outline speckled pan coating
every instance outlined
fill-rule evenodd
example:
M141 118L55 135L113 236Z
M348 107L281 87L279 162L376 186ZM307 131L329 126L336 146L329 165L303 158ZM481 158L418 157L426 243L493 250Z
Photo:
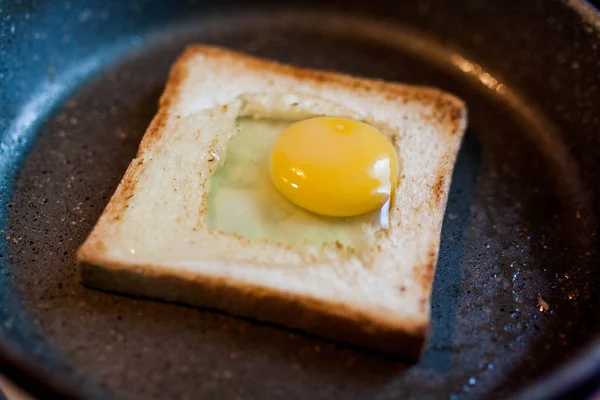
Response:
M28 356L88 397L242 399L285 398L501 398L519 391L590 344L600 331L597 216L600 212L600 140L597 18L591 13L584 18L557 1L499 2L478 0L447 5L442 1L406 2L394 8L379 1L357 2L352 19L325 13L278 14L274 9L245 16L238 7L213 18L198 3L155 1L111 2L15 2L0 12L0 337L10 341L14 352ZM193 41L208 42L291 63L392 80L432 84L461 96L470 108L470 126L457 162L443 228L441 249L432 298L432 335L422 361L410 368L398 361L277 328L210 312L83 289L75 272L74 253L94 224L132 157L153 114L171 63L185 45ZM537 386L528 398L544 397L544 387ZM301 9L316 11L318 2L307 2ZM3 360L0 367L15 374Z

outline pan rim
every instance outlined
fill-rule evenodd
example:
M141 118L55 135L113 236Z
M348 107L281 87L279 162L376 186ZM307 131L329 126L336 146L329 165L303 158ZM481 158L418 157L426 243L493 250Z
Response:
M558 368L544 375L532 384L512 396L511 399L548 400L566 398L584 398L594 395L598 389L596 382L600 377L600 338L599 336L569 361ZM0 371L4 377L28 394L39 400L58 398L69 400L81 400L90 398L89 394L84 393L81 389L70 380L49 370L36 361L32 357L17 353L10 344L14 342L9 339L0 337Z
M76 399L87 399L91 396L84 392L81 387L68 378L50 370L32 357L15 350L20 347L16 342L4 336L0 336L0 371L6 378L28 394L38 399L53 398ZM544 399L572 398L570 396L592 396L598 388L593 384L600 376L600 335L577 354L558 368L547 373L519 392L511 398ZM600 35L600 12L586 0L563 0L566 6L570 8L576 13Z

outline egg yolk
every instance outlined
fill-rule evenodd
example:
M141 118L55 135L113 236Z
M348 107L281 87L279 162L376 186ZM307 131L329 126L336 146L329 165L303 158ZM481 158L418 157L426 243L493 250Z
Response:
M382 208L390 198L397 184L399 164L395 149L387 138L375 128L364 123L346 118L324 117L316 117L295 123L282 132L272 147L270 158L270 173L273 183L286 198L297 205L316 213L328 216L346 217L364 214Z

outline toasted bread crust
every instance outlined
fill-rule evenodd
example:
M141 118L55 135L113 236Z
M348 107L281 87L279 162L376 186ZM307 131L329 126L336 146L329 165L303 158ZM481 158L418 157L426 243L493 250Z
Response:
M186 73L187 61L199 55L209 56L216 59L223 59L224 63L233 62L241 62L249 69L266 72L274 76L289 76L300 80L312 82L318 86L330 87L332 85L343 87L352 91L371 93L383 93L388 100L393 100L405 103L413 101L430 104L436 112L434 118L438 120L446 120L452 127L446 131L451 135L462 134L466 120L466 107L463 101L456 97L438 89L424 86L420 87L416 86L357 77L341 73L298 67L258 58L234 51L217 47L198 45L191 45L186 48L172 70L174 75L182 76ZM164 93L165 102L171 100L177 93Z
M195 45L187 48L172 68L166 88L160 99L159 110L143 138L138 151L138 156L130 165L96 226L77 254L83 283L91 287L205 307L215 307L234 314L277 323L323 336L414 359L418 358L427 335L429 310L429 298L439 247L439 235L455 156L466 125L466 109L462 100L433 88L421 88L284 65L219 48ZM397 101L399 107L409 102L419 102L435 111L426 117L432 119L431 123L444 124L448 143L452 143L433 180L428 206L438 217L437 238L431 241L429 251L422 256L423 262L412 267L416 281L422 287L419 318L396 318L364 312L343 303L321 300L297 293L198 272L192 273L115 257L104 241L123 217L131 199L136 193L137 178L144 168L142 156L160 147L166 133L169 118L180 118L172 113L172 108L181 101L181 89L190 73L190 61L200 56L264 73L270 79L289 77L308 82L325 90L335 87L343 87L354 92L383 94L387 100ZM408 289L401 283L397 291L402 294Z
M309 81L318 86L327 86L336 85L355 91L384 93L388 100L394 100L403 102L414 101L431 104L436 111L435 119L444 120L452 126L448 131L451 135L463 133L466 119L466 107L463 101L447 93L431 87L420 87L415 91L416 87L373 79L359 78L345 74L298 67L261 59L238 52L213 46L197 45L189 45L172 67L166 88L159 101L159 111L141 142L138 153L140 155L154 144L161 134L166 116L164 110L177 101L180 87L188 73L189 60L200 55L208 56L214 59L221 59L225 63L232 62L244 64L246 68L281 76L288 76L305 81ZM442 172L439 176L446 176Z
M281 325L307 332L318 332L320 336L355 344L371 349L401 356L411 361L418 358L426 336L428 325L424 324L410 327L405 324L400 325L363 313L344 304L321 301L310 297L251 284L243 281L205 275L175 274L166 268L154 267L150 269L143 265L114 262L104 267L105 262L81 262L82 281L86 286L121 293L208 308L214 308L216 304L220 310L224 310L233 315L244 316L255 320L274 321Z

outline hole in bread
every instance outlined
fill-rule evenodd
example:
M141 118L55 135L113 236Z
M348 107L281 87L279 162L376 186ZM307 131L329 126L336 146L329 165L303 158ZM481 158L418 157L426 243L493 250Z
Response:
M208 179L208 194L206 220L208 228L217 234L252 242L267 243L313 256L328 250L349 257L359 256L381 236L380 232L388 227L389 203L379 210L370 214L345 218L320 216L294 205L281 195L270 180L268 165L270 150L280 133L293 123L299 120L319 115L341 116L360 119L356 113L322 99L295 94L249 95L243 96L235 114L230 117L235 127L220 143L219 152L221 156L217 165L209 166L212 174ZM214 147L208 154L209 164L214 164Z

